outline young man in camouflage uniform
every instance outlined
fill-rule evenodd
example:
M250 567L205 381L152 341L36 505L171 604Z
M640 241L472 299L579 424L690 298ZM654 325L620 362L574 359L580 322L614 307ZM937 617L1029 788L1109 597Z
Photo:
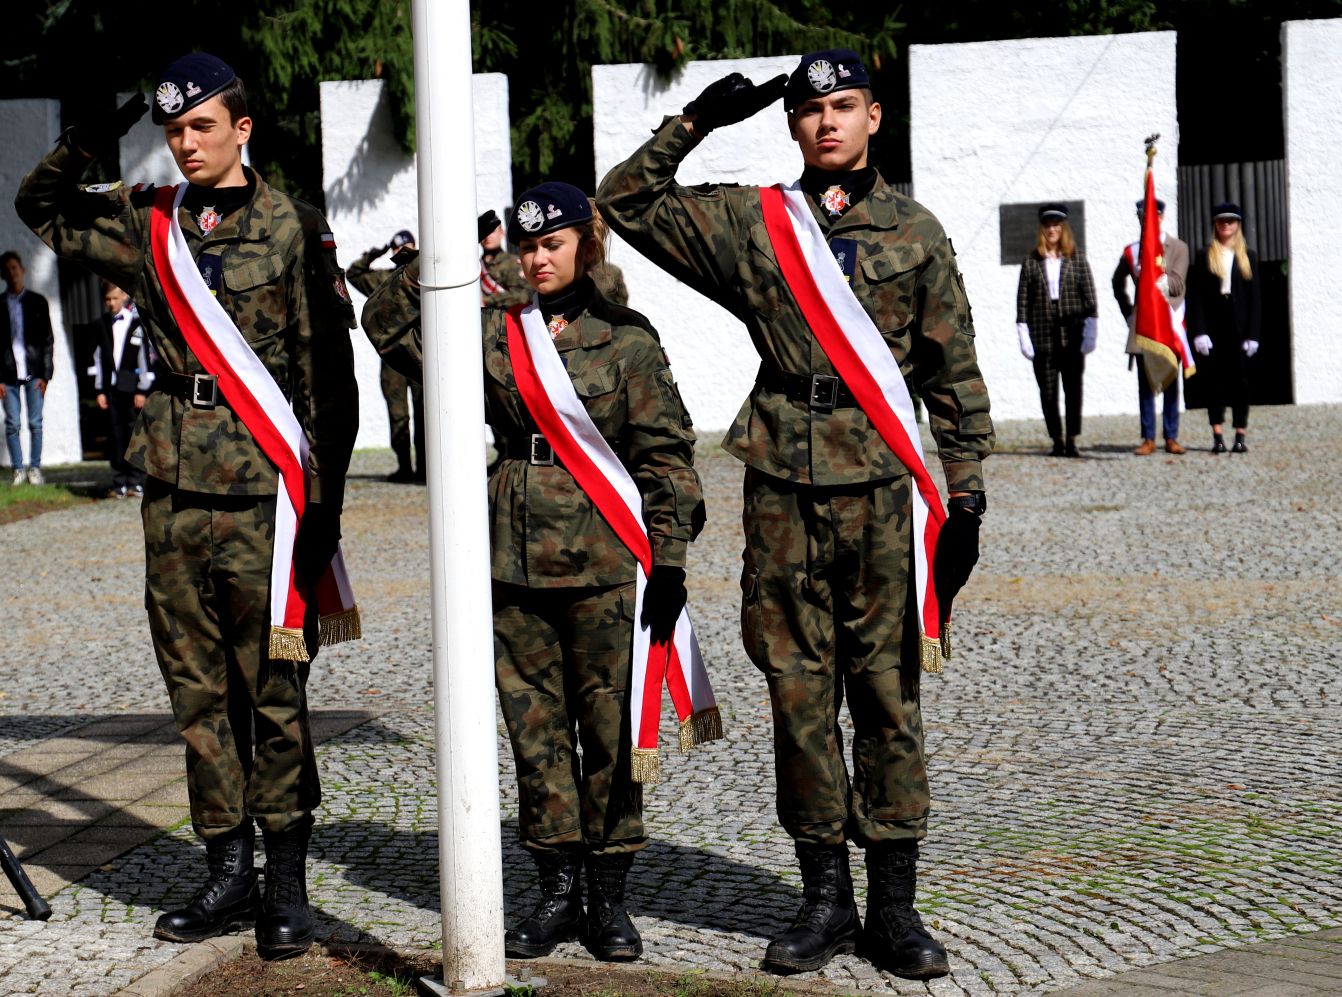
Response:
M482 251L482 276L481 281L482 307L504 309L528 302L532 293L523 276L520 259L503 248L505 232L502 223L495 211L491 209L478 217L478 238Z
M419 383L410 381L383 362L380 374L380 384L388 415L391 445L397 460L397 469L386 480L395 483L424 482L426 478L425 455L425 428L422 388ZM393 266L402 265L414 256L416 247L413 234L406 229L396 233L387 245L370 249L351 263L346 274L348 282L369 298L395 272L394 268L374 270L371 263L390 250ZM413 406L414 448L416 463L411 461L411 405L407 405L407 390Z
M877 964L897 974L924 979L949 972L945 951L924 928L913 906L918 841L924 837L930 804L919 703L919 626L911 601L911 477L836 375L784 279L764 225L759 188L675 184L677 166L713 129L743 120L783 95L789 128L807 166L800 181L816 220L849 279L849 285L928 410L951 495L951 511L935 556L938 602L947 608L977 559L978 521L985 506L981 465L993 442L987 392L977 366L969 308L951 247L939 223L924 207L892 190L867 162L867 144L881 122L865 69L853 52L834 50L806 55L794 73L757 87L736 73L711 85L677 117L669 117L642 148L606 176L596 198L612 229L671 274L730 310L743 321L762 359L756 384L724 441L726 449L745 462L742 630L746 651L768 680L773 708L778 815L795 844L805 885L803 906L792 926L769 945L764 966L780 973L821 968L834 954L858 947ZM866 930L862 931L849 872L848 841L864 849L870 878ZM838 712L846 691L854 727L852 778L845 765Z
M308 663L274 660L267 655L272 548L276 524L277 470L189 348L170 307L148 240L154 192L110 184L76 186L95 154L110 151L147 108L139 95L112 116L73 128L24 180L15 204L21 217L50 248L131 292L150 328L163 365L129 446L128 460L148 475L142 513L146 542L146 601L153 643L185 746L193 827L205 842L209 877L187 906L160 916L154 935L171 941L197 941L255 920L262 956L292 955L310 946L315 929L307 901L304 867L314 808L320 797L305 695ZM330 563L337 546L346 472L357 428L357 391L348 329L355 323L329 227L317 209L270 188L240 160L251 129L241 80L214 56L194 53L171 64L160 76L153 115L190 186L177 216L192 257L237 328L289 399L310 443L308 503L295 544L294 571L301 584L313 585ZM267 857L265 899L260 898L253 861L253 822L261 824ZM311 620L307 654L315 653L316 621Z

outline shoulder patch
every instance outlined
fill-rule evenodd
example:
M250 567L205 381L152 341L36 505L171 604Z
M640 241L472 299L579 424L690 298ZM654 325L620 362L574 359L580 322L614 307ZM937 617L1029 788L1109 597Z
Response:
M108 193L119 189L124 185L120 179L112 182L81 185L78 187L82 192L96 194Z

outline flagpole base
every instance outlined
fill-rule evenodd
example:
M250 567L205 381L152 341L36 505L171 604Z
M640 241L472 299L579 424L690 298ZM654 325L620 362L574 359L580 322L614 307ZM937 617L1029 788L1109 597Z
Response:
M510 992L516 993L528 989L534 991L549 985L545 976L529 976L524 979L506 975L502 986L470 990L466 989L462 986L451 986L440 977L424 977L418 978L417 985L418 992L425 997L499 997Z

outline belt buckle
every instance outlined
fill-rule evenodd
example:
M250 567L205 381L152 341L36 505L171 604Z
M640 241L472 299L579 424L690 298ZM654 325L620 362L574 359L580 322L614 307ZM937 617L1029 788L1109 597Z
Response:
M205 409L212 409L217 406L218 400L217 377L213 375L201 374L192 375L192 384L190 400L193 407Z
M555 460L553 449L542 434L537 433L531 435L530 448L530 463L534 466L554 466Z
M828 412L834 409L837 399L839 378L833 375L813 374L811 380L810 409Z

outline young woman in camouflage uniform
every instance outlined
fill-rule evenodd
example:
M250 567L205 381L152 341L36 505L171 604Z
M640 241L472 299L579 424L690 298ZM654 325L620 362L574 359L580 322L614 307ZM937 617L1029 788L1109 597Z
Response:
M642 953L641 939L624 908L625 878L635 852L646 845L640 785L631 778L628 705L635 602L635 560L538 431L514 380L503 310L483 310L486 415L501 455L489 478L497 687L518 773L520 835L539 867L540 903L505 936L508 957L531 958L548 954L560 942L580 937L599 960L630 960ZM608 302L589 276L603 259L604 226L584 194L567 184L546 183L523 194L510 220L510 240L520 245L521 264L573 384L589 416L639 486L655 563L644 596L644 619L655 639L670 632L685 603L684 568L688 543L700 532L704 518L700 480L692 466L694 434L656 333L640 314ZM364 308L363 326L385 359L411 376L421 378L418 261L402 269ZM580 874L586 864L589 901L584 915Z

